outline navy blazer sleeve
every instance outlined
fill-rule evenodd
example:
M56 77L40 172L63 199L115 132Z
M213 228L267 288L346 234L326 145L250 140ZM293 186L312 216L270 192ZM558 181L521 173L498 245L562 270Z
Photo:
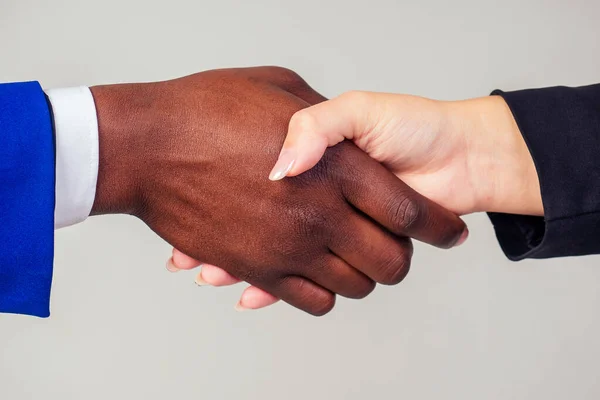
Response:
M54 144L51 114L44 94L39 84L35 82L0 84L0 272L0 312L26 314L42 317L49 317L49 303L52 274L54 229Z
M578 88L558 87L510 92L495 91L491 94L502 96L510 108L530 151L538 173L544 210L544 217L534 217L493 213L489 214L501 246L507 256L513 260L594 254L600 253L600 84Z

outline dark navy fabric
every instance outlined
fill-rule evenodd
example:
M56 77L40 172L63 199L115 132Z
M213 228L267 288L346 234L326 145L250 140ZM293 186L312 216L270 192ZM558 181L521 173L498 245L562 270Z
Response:
M528 258L544 258L596 254L600 253L600 84L577 88L557 87L509 92L496 91L491 94L502 96L510 108L530 151L538 173L544 209L544 217L534 217L493 213L489 214L501 246L507 256L513 260Z

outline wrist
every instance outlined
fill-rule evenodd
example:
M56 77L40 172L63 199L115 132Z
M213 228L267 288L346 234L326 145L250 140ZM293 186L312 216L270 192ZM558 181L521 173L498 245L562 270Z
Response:
M92 209L91 215L110 214L135 214L139 200L138 179L140 166L139 149L140 149L139 136L135 134L138 129L139 119L137 115L136 108L128 99L130 85L107 85L107 86L90 87L96 106L98 122L99 156L98 175L95 200Z
M475 201L473 212L482 211L529 215L544 215L537 172L528 148L507 104L500 96L489 96L465 101L452 102L450 107L455 110L451 113L455 120L454 125L463 132L467 149L467 166L473 189Z

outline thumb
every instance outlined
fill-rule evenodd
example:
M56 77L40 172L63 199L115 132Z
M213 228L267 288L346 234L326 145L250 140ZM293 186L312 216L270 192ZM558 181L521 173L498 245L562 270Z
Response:
M289 125L288 133L277 161L269 176L269 180L279 180L287 176L295 176L310 169L316 165L323 155L328 147L333 146L346 139L353 140L369 132L371 128L370 116L374 107L373 94L365 92L348 92L340 96L299 111L292 116Z

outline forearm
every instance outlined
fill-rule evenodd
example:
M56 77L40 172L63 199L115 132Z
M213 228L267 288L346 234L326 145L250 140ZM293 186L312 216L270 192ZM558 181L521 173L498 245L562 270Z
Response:
M509 108L504 100L499 95L468 100L445 103L450 123L450 129L460 130L466 139L467 151L466 163L477 199L474 211L500 212L505 213L541 216L544 214L538 176L531 154Z

